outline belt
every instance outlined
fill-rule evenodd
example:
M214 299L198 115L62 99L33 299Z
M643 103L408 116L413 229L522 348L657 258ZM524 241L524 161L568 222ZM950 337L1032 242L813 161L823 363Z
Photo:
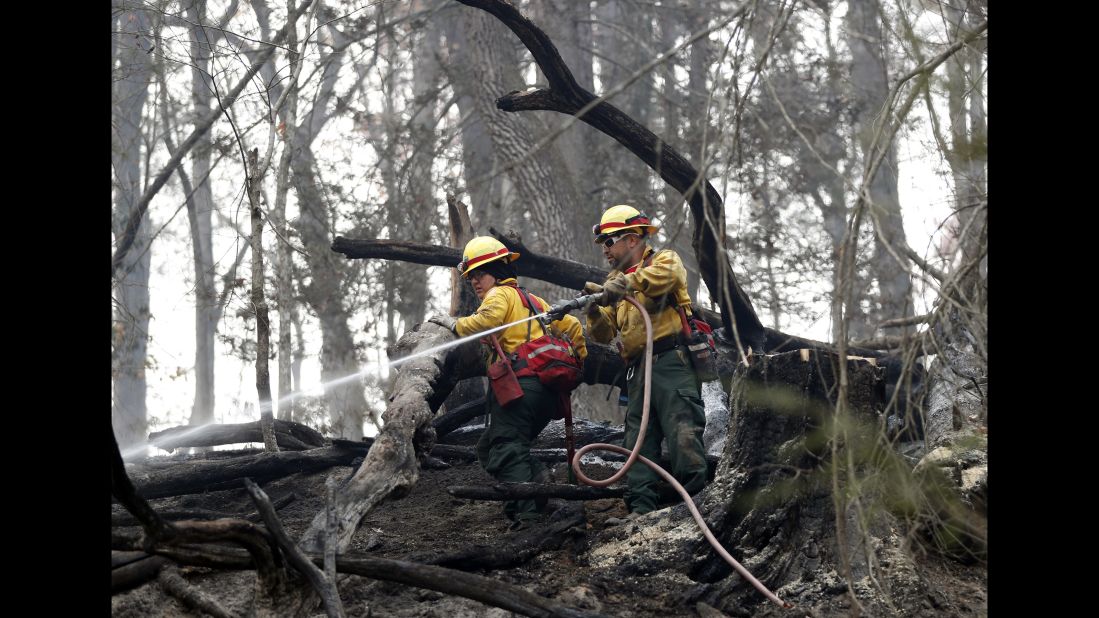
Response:
M679 346L681 342L678 334L667 336L653 341L652 346L652 352L654 359L658 355L672 350ZM636 366L644 359L644 350L635 359L627 364L627 368L631 368Z

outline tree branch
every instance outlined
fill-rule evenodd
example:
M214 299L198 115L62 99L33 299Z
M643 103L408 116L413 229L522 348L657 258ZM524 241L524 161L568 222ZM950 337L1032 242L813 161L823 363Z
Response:
M418 243L377 239L349 239L338 236L332 246L333 250L351 259L393 259L428 265L451 266L460 259L459 250L448 247ZM523 258L513 263L519 276L530 277L572 289L581 290L585 281L601 281L606 278L608 271L569 260L538 254L521 243L516 237L501 234L493 228L492 233L510 249L521 252ZM585 365L585 383L615 384L614 373L621 366L621 359L614 361L618 354L607 347L589 341L589 358ZM763 339L758 348L753 344L754 351L779 352L805 348L834 352L833 345L785 333L764 327ZM702 318L714 328L722 326L722 315L696 306ZM851 348L851 353L864 356L881 356L880 351ZM601 368L590 372L588 366Z
M273 54L279 42L286 37L300 14L311 4L313 0L304 0L287 19L287 24L257 57L245 74L221 102L219 109L212 110L196 124L195 129L171 156L169 160L146 190L132 211L112 260L112 276L132 246L140 223L152 199L160 190L185 156L197 142L199 138L207 132L223 111L233 105L240 94L259 70Z
M344 611L335 581L327 578L323 572L307 558L294 542L289 539L284 528L267 496L251 479L245 478L244 483L267 527L278 545L286 555L291 565L304 575L321 597L327 614L331 618L343 618Z
M352 555L341 555L336 558L336 571L386 581L391 581L475 600L491 606L498 607L527 616L543 618L598 618L601 614L571 608L514 585L496 579L448 568L390 559ZM236 548L206 546L202 548L188 547L173 547L157 548L157 553L180 563L215 568L245 570L254 568L248 554ZM115 537L116 545L131 547L137 544L137 540ZM310 561L317 565L323 564L323 554L306 552Z
M722 321L727 335L761 349L766 334L750 300L739 284L725 254L723 201L714 187L680 154L648 129L617 108L579 86L547 35L509 3L502 0L457 0L463 4L489 12L511 29L531 52L550 85L550 90L532 90L510 93L497 100L497 107L504 111L513 111L542 109L572 115L613 138L636 155L687 199L695 223L692 241L702 276L711 294L722 308ZM654 66L671 55L670 51L650 64ZM734 17L746 8L746 2L734 13Z

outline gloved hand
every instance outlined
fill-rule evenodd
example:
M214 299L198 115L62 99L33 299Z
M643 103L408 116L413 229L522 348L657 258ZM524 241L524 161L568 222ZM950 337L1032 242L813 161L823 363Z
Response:
M600 305L596 302L589 302L586 307L585 314L588 320L591 321L598 319L600 312Z
M443 327L455 333L456 318L448 315L439 314L431 317L427 321Z
M628 282L624 275L608 280L603 286L603 295L598 301L599 305L609 306L613 305L622 300L628 291Z
M583 291L585 295L597 294L603 291L603 286L599 284L589 281L584 284Z

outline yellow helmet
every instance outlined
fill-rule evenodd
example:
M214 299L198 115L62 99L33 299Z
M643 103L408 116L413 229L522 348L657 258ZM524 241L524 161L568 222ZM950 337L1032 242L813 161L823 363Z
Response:
M471 271L490 262L502 259L507 263L514 261L520 257L520 253L512 252L495 238L487 236L479 236L470 240L463 249L462 260L456 267L463 278L468 278Z
M603 213L600 223L592 227L596 243L601 243L608 237L623 230L635 228L640 235L653 234L660 228L651 223L648 216L629 205L617 205L608 209Z

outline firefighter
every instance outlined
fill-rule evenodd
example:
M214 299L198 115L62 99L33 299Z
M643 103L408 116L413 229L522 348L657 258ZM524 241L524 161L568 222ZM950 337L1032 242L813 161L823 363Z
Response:
M502 482L549 482L552 477L544 465L530 454L531 443L553 418L561 418L561 405L568 405L568 393L560 394L519 365L526 362L512 359L523 396L503 407L492 392L487 397L489 423L477 445L478 459L487 473ZM472 315L455 319L449 316L437 316L428 320L445 327L464 337L517 321L543 311L549 306L544 300L519 287L513 262L521 256L492 237L482 236L471 239L465 246L458 268L460 275L470 282L481 303ZM510 358L521 346L546 334L539 320L530 320L509 327L494 334L503 353ZM580 320L568 314L550 323L550 331L571 346L570 354L579 369L587 353ZM513 521L512 529L522 529L541 519L545 500L526 499L504 502L504 514ZM500 359L495 346L486 336L489 365Z
M606 210L593 232L612 270L604 284L586 283L585 293L604 293L599 302L589 305L586 316L588 335L593 341L608 343L618 333L621 337L621 352L627 368L627 389L630 395L627 406L625 447L632 449L637 442L642 414L644 378L643 365L646 337L644 322L637 308L622 299L630 293L649 313L653 328L651 386L649 422L639 454L656 462L660 459L662 442L666 437L673 475L692 495L703 489L707 481L707 468L703 443L705 414L701 399L701 382L692 365L681 335L685 319L677 308L689 309L691 301L686 284L686 272L681 259L673 249L654 251L647 241L659 228L644 214L630 205L616 205ZM625 500L632 519L656 509L658 501L658 475L644 464L635 464L628 471Z

